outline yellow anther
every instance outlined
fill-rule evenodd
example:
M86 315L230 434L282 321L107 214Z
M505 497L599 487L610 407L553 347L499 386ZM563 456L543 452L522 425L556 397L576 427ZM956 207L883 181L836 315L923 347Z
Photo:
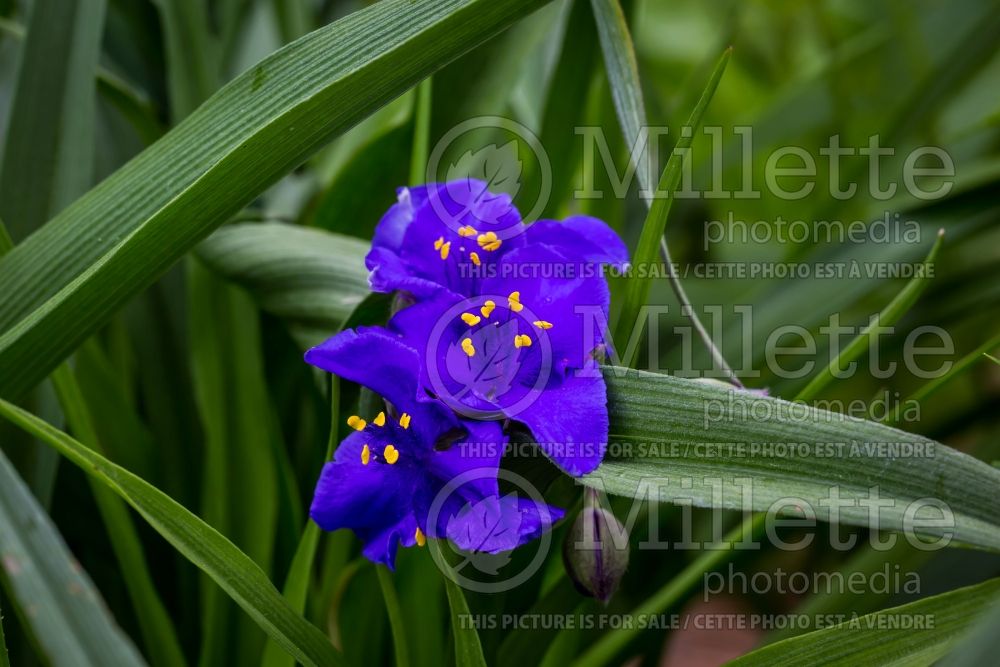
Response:
M493 311L496 305L493 300L487 300L484 304L480 309L483 317L488 319Z
M399 422L400 426L404 429L408 429L410 425L411 419L411 415L405 412L400 415Z
M497 250L501 246L502 242L493 231L478 235L477 239L478 245L483 249L491 252Z
M470 326L474 326L480 322L481 318L475 314L469 313L464 313L460 316L464 323Z
M414 536L415 541L417 546L422 547L426 545L426 537L419 527L417 527Z
M449 254L451 243L450 241L442 244L439 251L440 252L440 256L442 260L446 260Z
M481 261L479 255L474 251L469 253L470 259L475 266L481 266Z
M394 464L398 461L400 454L398 450L391 444L387 444L383 451L383 456L385 460L389 465Z
M472 237L477 235L477 231L472 227L467 225L461 227L457 230L459 235L465 238Z
M377 426L382 427L385 423L385 412L379 412L377 416L373 419L373 423Z
M437 239L434 243L434 249L439 251L444 244L444 237L442 236Z
M510 293L508 297L508 304L510 309L514 312L520 312L524 306L520 302L520 293L517 291L515 291Z
M515 348L529 347L532 345L532 341L530 337L525 334L515 335L514 344Z
M471 338L466 338L461 341L461 346L464 352L470 357L474 356L475 352L474 346Z
M533 322L534 326L538 327L539 329L546 330L551 329L554 325L550 322L542 320L537 321Z
M369 445L365 444L362 449L360 457L363 465L368 465L370 461L371 455L371 451Z
M355 415L353 415L348 418L347 423L348 425L358 431L362 431L366 427L367 423L365 420Z

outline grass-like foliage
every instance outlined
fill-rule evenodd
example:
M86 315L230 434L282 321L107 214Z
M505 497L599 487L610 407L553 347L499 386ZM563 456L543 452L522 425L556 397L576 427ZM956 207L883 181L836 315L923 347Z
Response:
M1000 365L1000 101L1000 13L990 1L772 3L678 0L0 0L0 665L479 666L666 664L985 664L1000 651L995 629L1000 601ZM606 274L612 305L591 370L606 399L608 446L600 467L574 478L516 416L495 417L514 446L499 464L502 494L524 484L567 515L539 539L500 553L461 552L411 529L391 568L368 561L352 531L323 532L307 513L323 467L364 418L410 423L368 389L306 365L302 353L340 331L388 323L414 296L375 292L366 260L378 222L406 186L470 178L509 195L526 221L585 215L601 219L627 244L632 263ZM572 550L577 523L621 532L622 542L587 553L591 581ZM432 252L489 256L501 242L481 236L451 247L440 237ZM568 416L580 424L595 424L602 408ZM395 466L398 449L363 453ZM448 431L433 443L437 453L455 445Z

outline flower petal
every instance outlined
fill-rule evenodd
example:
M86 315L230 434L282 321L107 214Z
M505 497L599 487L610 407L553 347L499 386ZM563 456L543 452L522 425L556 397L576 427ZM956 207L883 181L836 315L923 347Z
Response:
M502 497L492 496L466 505L452 517L448 524L447 537L460 548L467 551L493 553L509 551L538 537L565 513L561 509L545 504L540 504L529 498L521 498L514 494L509 494Z
M517 414L512 416L528 427L544 453L561 468L573 476L580 476L593 471L602 461L606 450L609 431L606 385L603 378L595 367L571 373L559 384L547 387L536 401L520 408Z
M472 178L400 190L398 203L391 207L377 227L371 251L366 258L372 288L377 291L403 290L423 298L445 289L459 294L472 295L477 280L472 271L480 265L495 262L504 253L524 243L520 215L508 195L491 193L484 182ZM502 240L496 251L484 251L477 243L477 235L491 232Z
M405 344L399 337L380 327L360 327L357 331L349 330L340 333L308 351L304 357L307 362L322 369L367 387L393 404L400 413L410 413L412 428L431 446L438 434L458 427L458 419L443 406L434 403L417 401L418 380L421 364L417 351Z
M318 481L310 511L310 517L324 530L331 531L343 528L351 528L366 545L371 545L377 557L369 556L380 562L391 562L391 555L395 553L395 546L408 515L412 514L412 499L418 480L410 466L392 466L375 462L363 463L362 454L364 447L369 445L370 435L362 432L355 432L345 439L335 453L334 460L325 465ZM392 536L395 531L398 537L394 540Z
M618 234L599 218L581 215L567 217L564 221L548 220L539 220L529 226L527 232L528 241L532 244L542 243L556 247L567 256L591 263L607 264L622 268L629 264L628 248Z
M552 372L541 368L540 346L516 347L515 336L529 331L534 335L534 325L502 306L497 306L489 318L482 319L472 328L460 315L479 311L484 299L465 299L449 293L443 293L399 311L388 324L410 345L419 346L421 362L418 400L427 401L439 399L461 415L481 420L500 417L503 407L515 404L544 385L545 377Z
M498 422L479 422L463 420L462 425L469 431L466 436L446 449L435 453L428 460L428 472L446 483L465 474L470 481L457 490L469 497L496 495L498 491L497 478L497 470L507 442L507 438Z
M544 336L551 347L552 360L556 369L583 367L596 347L606 343L603 328L607 326L610 301L610 293L606 281L599 272L589 270L587 264L572 260L551 246L541 245L530 245L507 254L502 260L499 275L485 279L481 288L484 294L507 295L515 291L520 293L520 301L533 318L551 324L551 328L534 330L533 336Z

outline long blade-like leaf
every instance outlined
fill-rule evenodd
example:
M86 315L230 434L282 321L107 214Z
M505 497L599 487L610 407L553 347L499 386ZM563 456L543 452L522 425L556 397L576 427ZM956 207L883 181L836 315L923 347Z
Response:
M3 626L3 621L2 608L0 608L0 667L10 667L8 652L6 644Z
M112 618L94 585L69 551L60 534L2 452L0 453L0 576L10 597L18 603L22 612L22 623L33 635L47 662L57 666L91 665L97 667L108 665L140 665L144 663L136 648Z
M82 0L68 4L63 0L37 0L33 7L26 37L22 45L20 65L10 118L6 131L7 141L0 170L0 214L6 221L15 240L21 240L87 190L91 186L96 105L94 79L100 48L106 0Z
M363 258L368 249L368 244L357 239L316 229L280 223L227 225L198 246L198 255L210 269L250 291L263 309L301 328L316 328L324 337L335 331L370 292ZM295 264L289 261L291 255L296 258Z
M929 284L934 262L944 237L944 229L939 232L936 240L922 266L923 270L910 280L891 302L843 349L837 357L831 360L830 364L815 375L797 395L798 400L807 401L813 399L831 382L836 378L835 374L860 356L870 347L873 333L880 328L893 326L913 305Z
M130 297L150 283L191 246L323 144L417 82L426 75L539 6L545 0L440 0L432 3L407 0L387 0L365 8L288 45L224 87L171 132L31 236L0 262L0 284L5 285L0 315L0 395L14 397L40 380Z
M814 664L875 665L930 665L942 657L961 635L961 631L968 626L995 601L1000 588L1000 578L963 588L857 618L835 626L772 644L741 657L729 664L735 666L762 665L769 666Z
M281 445L265 381L257 309L246 293L209 272L196 261L190 261L187 274L191 355L195 399L205 436L202 517L230 539L266 573L270 568L277 518L277 466L274 453ZM264 639L225 598L222 592L206 578L202 592L204 633L201 657L202 664L217 664L231 659L244 665L259 656Z
M189 560L213 578L255 621L258 625L300 662L307 665L340 665L343 660L322 633L293 611L256 564L228 540L178 503L141 479L97 454L69 436L13 404L0 400L0 415L54 448L65 457L126 500L158 532Z
M474 625L467 622L471 616L467 601L461 588L448 574L444 574L446 593L450 610L455 652L455 662L458 667L485 667L486 663L480 639ZM435 552L435 559L440 565L446 562L438 544L433 540L428 540L428 546Z
M930 439L872 422L727 387L621 368L606 368L611 426L609 453L601 467L582 481L612 493L634 496L648 492L661 501L690 501L693 505L764 511L781 499L796 498L808 503L820 520L831 520L831 502L843 502L836 520L848 524L875 527L868 503L874 497L888 505L877 510L878 529L899 531L903 528L905 512L926 497L945 504L954 517L954 528L927 529L927 536L952 532L956 541L989 549L1000 549L1000 510L992 500L1000 483L1000 470ZM744 506L744 493L752 491L751 507ZM841 501L832 500L831 489L836 487ZM655 483L643 489L643 481Z
M173 624L155 586L133 518L124 502L96 480L91 480L95 500L105 525L139 624L142 635L153 664L165 667L177 667L185 664L184 656ZM62 364L53 374L51 378L68 424L81 442L99 452L103 452L96 428L73 371L68 364Z
M689 116L686 126L691 132L681 135L665 166L658 185L656 197L653 199L632 258L636 267L647 267L655 263L660 255L668 216L674 199L673 194L679 185L684 160L689 158L688 154L694 133L718 87L731 55L731 49L727 49L720 58L696 106ZM644 327L644 318L636 319L640 309L647 301L654 277L654 273L639 271L627 281L616 338L623 350L635 326ZM664 251L664 261L668 261L669 255ZM627 359L627 365L632 365L634 359Z

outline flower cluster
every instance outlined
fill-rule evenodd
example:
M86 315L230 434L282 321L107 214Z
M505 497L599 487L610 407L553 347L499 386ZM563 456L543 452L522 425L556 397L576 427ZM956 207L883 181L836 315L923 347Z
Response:
M598 348L608 345L585 310L607 313L611 297L600 267L628 265L627 247L604 222L584 215L524 224L508 195L491 193L483 182L471 179L399 189L398 200L379 222L366 262L374 291L397 293L401 307L384 327L368 327L341 333L307 352L306 362L371 389L387 401L386 410L366 420L354 415L347 422L355 429L321 472L310 514L323 529L351 528L365 544L364 553L370 559L392 565L397 546L423 545L427 537L448 539L464 550L494 553L509 550L539 536L564 515L561 509L498 492L497 472L507 440L505 429L512 420L525 425L549 459L575 477L594 470L601 463L609 434L604 378L592 369Z

